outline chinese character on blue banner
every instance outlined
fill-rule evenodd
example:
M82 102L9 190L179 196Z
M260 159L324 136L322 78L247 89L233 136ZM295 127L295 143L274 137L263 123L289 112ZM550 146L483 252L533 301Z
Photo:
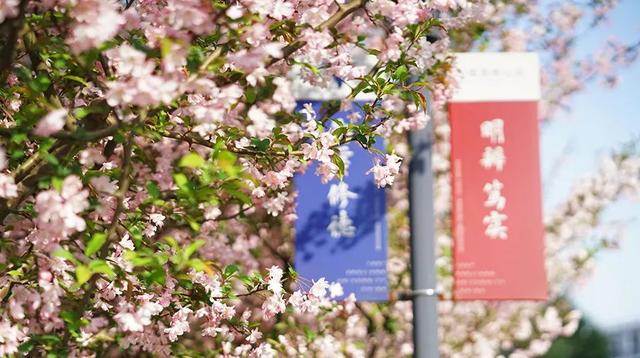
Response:
M387 232L385 190L376 187L372 176L366 173L373 166L372 155L355 142L339 147L339 153L347 168L343 180L336 178L325 184L321 183L320 177L315 174L316 163L310 164L305 173L294 178L298 193L297 206L295 268L302 280L317 280L323 277L328 281L342 283L344 295L336 299L343 299L353 292L359 301L384 301L388 300L387 255ZM321 101L301 101L297 102L299 111L305 103L311 103L316 112L320 113ZM349 123L348 115L352 111L344 111L335 114L333 118L342 119L345 123ZM382 143L376 143L377 149L382 149ZM360 111L359 107L355 105L353 111Z

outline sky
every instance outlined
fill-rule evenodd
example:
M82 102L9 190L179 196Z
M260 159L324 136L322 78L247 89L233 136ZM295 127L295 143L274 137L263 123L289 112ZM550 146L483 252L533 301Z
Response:
M577 180L595 172L603 158L635 138L640 138L640 62L621 71L621 82L614 90L592 82L572 100L570 111L556 114L553 122L543 125L541 142L544 201L546 213L569 195ZM589 280L573 288L571 294L572 299L591 321L602 328L609 329L622 325L636 322L640 325L640 230L640 200L625 200L611 206L605 213L604 220L625 222L625 236L619 249L606 251L597 256L594 273ZM593 51L608 38L612 36L623 42L633 42L640 39L640 0L625 0L612 12L609 23L596 32L590 32L577 47L578 54ZM557 158L564 158L560 163Z

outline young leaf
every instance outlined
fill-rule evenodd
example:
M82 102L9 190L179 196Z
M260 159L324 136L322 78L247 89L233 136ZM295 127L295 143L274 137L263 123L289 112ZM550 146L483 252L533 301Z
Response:
M160 191L156 182L150 181L146 185L148 193L154 198L159 198L160 196Z
M115 273L112 268L108 265L106 261L102 260L92 260L89 265L89 269L94 273L100 273L104 274L108 277L111 278L115 277Z
M239 267L237 265L233 264L226 266L223 277L227 278L231 276L239 271Z
M180 167L197 168L198 168L204 165L205 161L199 154L192 152L190 152L181 158L179 165Z
M72 253L62 248L58 248L53 252L53 256L63 258L73 263L78 263L77 259L74 257Z
M188 258L196 252L199 248L205 244L205 240L197 240L190 244L184 251L184 258Z
M95 233L87 244L85 248L84 252L86 256L90 256L94 254L99 251L102 246L103 246L107 239L107 234L105 233Z
M92 275L91 271L87 266L83 265L78 265L75 272L76 276L76 280L78 284L78 286L81 286L89 280Z

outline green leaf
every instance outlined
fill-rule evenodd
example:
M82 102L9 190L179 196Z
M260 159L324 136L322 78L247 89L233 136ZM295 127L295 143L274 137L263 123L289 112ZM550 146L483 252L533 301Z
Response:
M341 180L344 176L345 172L345 165L342 159L338 154L334 154L331 159L332 159L332 161L338 168L338 176Z
M198 232L200 229L200 224L194 219L188 216L185 217L185 218L188 223L193 231Z
M91 278L92 274L91 270L86 266L84 265L78 265L75 272L76 276L76 280L79 286L81 286L85 283Z
M190 152L181 158L179 165L180 167L197 168L198 168L204 165L205 161L199 154L192 152Z
M10 276L15 280L18 280L22 278L24 274L22 267L8 272L6 273Z
M34 348L36 343L34 339L29 339L29 340L22 344L18 347L19 351L25 353L29 352Z
M53 252L53 256L56 257L60 257L77 264L78 260L76 259L72 253L62 248L58 248Z
M188 183L188 179L185 174L179 173L177 173L173 175L174 181L179 188L186 188Z
M316 67L308 63L300 61L294 60L293 61L294 63L302 66L305 67L310 70L313 74L317 76L321 73L319 69Z
M61 192L63 184L63 179L59 177L54 177L52 178L51 179L51 183L53 187L56 191Z
M288 266L288 272L291 279L295 281L298 275L293 266Z
M146 186L147 188L148 193L150 194L152 198L156 199L160 197L160 191L157 184L153 181L149 181Z
M223 276L226 278L228 278L239 271L239 267L237 265L233 264L226 266L225 268Z
M68 75L63 77L66 79L68 79L79 83L85 86L88 86L88 82L87 82L82 78L78 76L72 75Z
M178 242L171 236L165 236L164 239L169 245L171 247L177 251L179 248Z
M317 333L313 330L306 326L303 327L303 328L306 340L308 341L306 342L310 342L314 341L317 336Z
M201 47L196 46L192 46L189 50L187 57L187 68L190 73L197 71L201 63L203 62L204 56L203 52Z
M201 260L199 259L192 259L188 261L187 265L197 271L207 271L208 269L207 265Z
M137 266L151 266L155 264L156 262L153 257L145 256L143 255L145 254L139 254L135 251L127 250L124 254L125 259L127 259L132 265Z
M71 311L61 311L60 313L60 317L70 326L69 328L73 330L77 330L79 327L79 323L80 317L78 313L79 312Z
M260 140L260 139L255 138L252 140L252 144L256 149L257 150L261 152L265 152L268 149L270 144L270 140L265 138L265 139Z
M244 94L246 99L247 103L254 103L256 99L256 91L254 88L250 87L246 89Z
M409 74L407 67L405 65L401 65L395 70L394 75L393 77L397 80L402 82L402 81L406 80Z
M92 237L86 246L84 252L86 256L90 256L94 254L99 251L102 246L104 245L107 240L107 234L105 233L94 233Z
M166 274L163 268L161 267L157 267L145 275L145 280L148 284L155 283L162 285L164 285L166 281Z
M192 255L201 247L205 244L205 240L197 240L190 244L184 251L184 258L188 258Z
M110 267L106 261L102 260L92 260L89 265L89 269L94 273L100 273L104 274L110 278L111 279L115 277L115 273L111 267Z
M28 86L35 92L43 92L47 90L51 83L51 80L45 75L39 75L36 79L29 81Z
M230 177L236 177L238 173L238 169L235 165L237 159L235 155L228 151L223 151L218 154L217 161L218 166Z
M161 41L161 55L164 59L166 57L172 52L173 48L173 42L171 39L167 38L163 38Z
M336 138L338 138L342 135L343 135L348 131L348 127L344 126L342 127L340 127L334 130L332 133Z

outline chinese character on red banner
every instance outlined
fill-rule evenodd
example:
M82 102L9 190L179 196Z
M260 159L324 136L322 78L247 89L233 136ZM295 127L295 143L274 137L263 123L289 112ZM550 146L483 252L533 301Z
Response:
M544 250L539 161L539 135L537 109L540 91L538 58L534 53L466 53L457 55L456 64L461 76L459 87L448 106L451 123L454 257L454 300L486 299L490 300L547 299L547 285L544 264Z

